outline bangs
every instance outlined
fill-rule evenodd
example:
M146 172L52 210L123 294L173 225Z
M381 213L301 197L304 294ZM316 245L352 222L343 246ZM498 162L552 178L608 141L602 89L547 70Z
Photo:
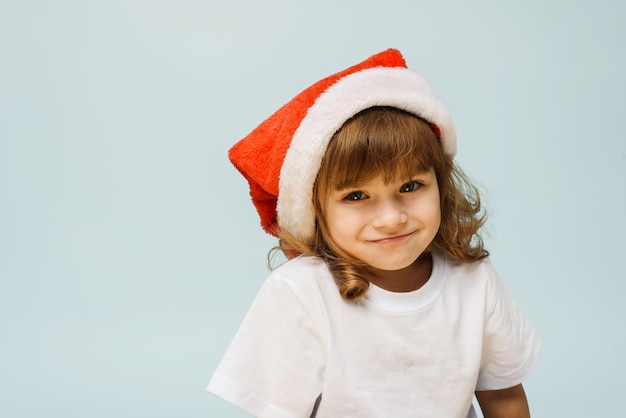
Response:
M380 176L387 183L400 180L408 180L417 173L434 167L436 174L445 162L445 155L439 140L435 135L429 123L414 115L396 108L374 107L361 112L347 121L331 140L323 160L317 179L318 186L327 192L352 187Z

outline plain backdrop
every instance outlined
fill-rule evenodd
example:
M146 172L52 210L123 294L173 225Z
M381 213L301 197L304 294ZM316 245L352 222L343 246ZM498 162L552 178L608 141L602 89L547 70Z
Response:
M227 160L227 149L298 92L319 79L391 46L402 50L410 67L423 74L450 110L459 133L458 163L483 185L490 219L485 238L495 263L513 295L544 340L539 365L526 386L534 417L614 417L623 413L626 298L624 259L626 228L626 148L624 130L626 86L626 2L533 0L515 1L373 1L57 0L0 0L0 417L21 417L248 417L204 389L267 272L266 255L275 242L261 230L244 181Z

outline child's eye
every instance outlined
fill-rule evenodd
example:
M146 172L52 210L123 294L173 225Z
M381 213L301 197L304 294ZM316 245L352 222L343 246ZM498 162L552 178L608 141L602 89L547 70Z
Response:
M417 181L411 181L402 185L399 192L404 193L411 192L416 190L422 185Z
M367 196L364 192L360 191L355 191L350 193L344 197L344 200L351 201L358 201L366 198Z

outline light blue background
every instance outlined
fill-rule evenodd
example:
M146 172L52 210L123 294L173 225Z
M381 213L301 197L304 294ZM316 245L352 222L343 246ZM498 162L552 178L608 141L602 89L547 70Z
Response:
M308 1L236 1L152 0L63 1L3 0L0 4L0 415L4 417L239 417L248 416L203 390L266 274L266 253L275 242L260 230L244 181L226 159L227 149L290 98L313 82L391 46L401 49L411 68L423 73L449 108L459 131L459 163L488 189L485 199L491 213L487 244L512 293L544 339L539 366L526 386L535 417L609 417L623 414L626 293L624 268L626 149L624 132L626 85L626 3L621 1Z

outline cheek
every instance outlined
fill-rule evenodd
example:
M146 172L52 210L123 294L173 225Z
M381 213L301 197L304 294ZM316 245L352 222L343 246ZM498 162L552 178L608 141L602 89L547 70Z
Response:
M432 200L426 215L428 220L432 227L438 230L441 224L442 217L441 214L441 208L438 196Z
M340 218L328 218L328 231L331 239L335 242L340 242L345 239L348 234L349 228L347 228L347 222L346 222Z
M330 237L336 244L340 244L354 237L358 232L358 226L360 222L358 215L350 211L334 210L329 211L327 220L328 230Z
M434 216L434 223L436 227L437 232L438 231L441 225L442 215L441 217L441 212L439 208L437 208L437 210Z
M342 222L334 222L330 219L327 219L327 232L325 238L327 244L335 255L345 256L348 249L350 247L349 242L349 233Z

